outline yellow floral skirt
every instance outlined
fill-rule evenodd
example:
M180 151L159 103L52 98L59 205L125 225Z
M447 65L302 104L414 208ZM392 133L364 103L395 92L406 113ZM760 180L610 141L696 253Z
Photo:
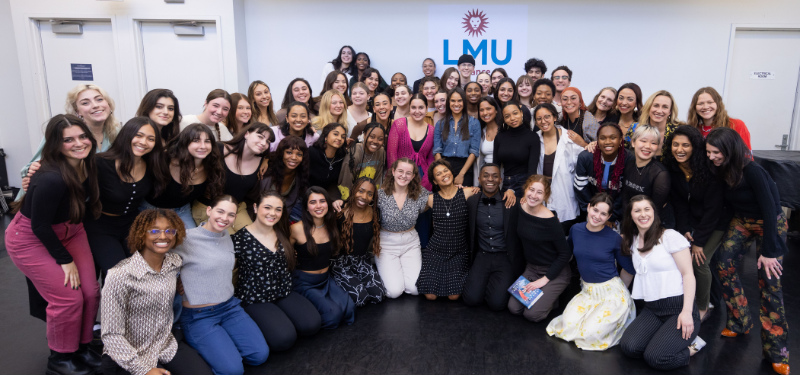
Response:
M546 330L550 336L555 336L567 341L574 341L576 346L584 350L602 351L619 343L624 331L636 316L635 306L628 290L619 277L615 277L603 283L588 283L581 281L582 291L569 302L562 315L555 318L549 323Z

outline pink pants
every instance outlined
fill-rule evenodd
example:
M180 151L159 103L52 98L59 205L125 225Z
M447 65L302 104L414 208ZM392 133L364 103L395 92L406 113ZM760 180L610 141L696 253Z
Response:
M5 232L5 245L10 258L19 269L29 278L48 304L46 312L48 346L56 352L69 353L77 351L79 343L88 344L93 338L92 332L99 301L99 291L93 259L84 229L82 224L61 223L53 225L53 229L72 257L78 270L81 284L78 291L64 285L65 276L63 271L31 229L31 220L18 212Z

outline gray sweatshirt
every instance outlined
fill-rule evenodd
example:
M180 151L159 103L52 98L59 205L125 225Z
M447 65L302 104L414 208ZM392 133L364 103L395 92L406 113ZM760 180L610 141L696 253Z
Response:
M181 245L177 246L173 251L181 257L183 262L181 267L180 276L184 289L183 300L187 301L192 305L216 304L225 302L233 296L232 273L235 261L233 243L228 232L214 233L201 227L186 230L186 237Z

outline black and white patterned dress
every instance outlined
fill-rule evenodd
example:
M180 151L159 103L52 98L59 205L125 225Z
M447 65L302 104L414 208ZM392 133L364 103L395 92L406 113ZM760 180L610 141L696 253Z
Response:
M432 294L438 296L458 295L462 293L468 271L468 260L469 256L467 238L468 213L463 189L459 189L453 198L449 200L442 198L440 194L434 192L433 205L433 211L434 233L430 240L426 251L422 253L422 268L416 285L420 294Z
M352 223L352 242L349 249L341 249L342 254L333 259L331 270L333 277L337 284L349 294L357 306L363 306L367 303L378 303L382 301L387 292L381 278L373 264L372 241L375 235L372 222L366 223ZM342 227L344 219L339 219L340 230L346 230Z

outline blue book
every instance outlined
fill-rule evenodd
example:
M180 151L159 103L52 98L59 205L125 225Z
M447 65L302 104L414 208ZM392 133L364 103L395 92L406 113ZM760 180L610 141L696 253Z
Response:
M508 291L528 309L530 309L541 297L544 293L539 289L535 289L530 292L525 292L524 288L530 281L526 278L524 276L520 276L516 281L516 282L509 287Z

